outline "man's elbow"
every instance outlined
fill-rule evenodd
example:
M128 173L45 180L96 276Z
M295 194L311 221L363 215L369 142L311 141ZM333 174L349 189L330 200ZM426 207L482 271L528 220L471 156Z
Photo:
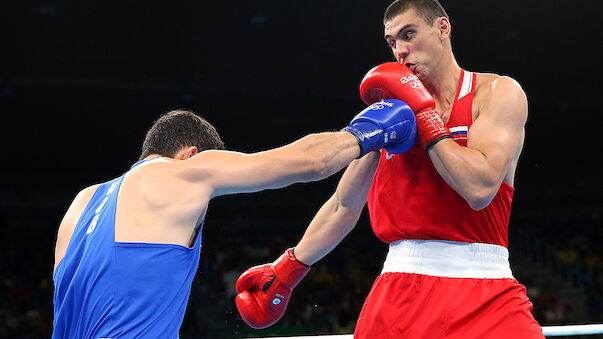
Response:
M473 193L465 197L465 199L469 205L473 210L478 211L483 209L487 207L491 202L495 196L496 192L492 193L491 190L481 190L483 191Z
M481 210L485 208L490 204L491 200L481 199L476 199L474 200L467 200L467 201L469 205L473 210L477 211Z
M335 213L336 218L339 220L340 227L339 227L341 231L347 234L353 230L357 223L363 210L364 204L355 203L350 205L343 205L339 204Z

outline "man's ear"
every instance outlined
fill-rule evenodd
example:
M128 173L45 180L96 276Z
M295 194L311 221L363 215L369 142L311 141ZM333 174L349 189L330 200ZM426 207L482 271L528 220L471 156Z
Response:
M195 146L188 146L181 149L175 154L173 158L176 159L181 160L185 160L199 153L197 147Z
M439 17L441 18L436 19L435 25L439 32L440 38L443 40L450 37L451 31L451 25L449 20L445 17Z
M199 152L196 146L188 146L185 152L185 158L183 159L187 159L199 153Z

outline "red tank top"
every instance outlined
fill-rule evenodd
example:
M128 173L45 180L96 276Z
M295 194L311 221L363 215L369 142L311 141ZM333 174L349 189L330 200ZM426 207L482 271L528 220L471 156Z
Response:
M484 209L476 211L443 180L433 165L427 153L418 144L406 153L393 156L382 149L379 164L368 195L368 205L372 226L375 233L382 241L389 243L396 240L405 239L442 240L496 244L507 247L508 243L507 233L513 192L513 188L504 182L490 204ZM476 74L462 70L457 92L449 120L447 124L456 142L462 146L466 146L468 132L472 122L471 107L475 90Z

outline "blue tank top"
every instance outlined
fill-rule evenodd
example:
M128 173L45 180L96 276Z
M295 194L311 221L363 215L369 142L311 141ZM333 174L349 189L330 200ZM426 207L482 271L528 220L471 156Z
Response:
M54 321L53 338L178 338L178 334L185 312L192 284L199 262L201 247L201 228L196 236L192 248L174 244L138 243L118 242L114 241L116 201L124 175L118 178L100 185L82 213L72 235L65 255L54 272ZM132 168L144 162L144 160L135 164Z

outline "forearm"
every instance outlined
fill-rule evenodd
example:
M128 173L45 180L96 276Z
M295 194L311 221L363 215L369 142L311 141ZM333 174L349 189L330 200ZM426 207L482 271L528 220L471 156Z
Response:
M342 177L335 193L321 208L310 224L299 244L296 246L295 253L299 260L310 265L321 259L340 243L343 238L353 229L366 203L368 194L379 159L379 152L372 152L360 159L352 162Z
M356 138L351 134L347 132L326 132L324 133L312 134L300 140L296 146L299 147L298 151L306 156L306 160L311 166L308 171L310 181L323 179L337 172L354 160L360 153L360 147Z
M345 132L327 132L309 135L290 144L271 150L250 154L236 152L212 150L203 152L190 161L185 162L188 166L182 169L182 175L192 182L200 182L210 186L213 191L212 197L228 194L255 192L266 189L274 189L284 187L294 183L315 181L323 179L339 171L360 154L360 148L356 139L352 134Z
M307 265L311 265L321 259L337 246L341 241L354 227L360 215L362 209L354 211L339 207L334 194L321 208L308 227L303 237L295 248L295 255L298 260Z
M490 159L482 152L476 149L469 147L463 147L459 145L451 139L447 139L439 142L429 149L428 153L434 166L444 181L466 200L473 209L480 209L486 207L496 194L501 184L504 177L504 171L495 169L503 169L505 166L497 166L491 161L499 161Z

